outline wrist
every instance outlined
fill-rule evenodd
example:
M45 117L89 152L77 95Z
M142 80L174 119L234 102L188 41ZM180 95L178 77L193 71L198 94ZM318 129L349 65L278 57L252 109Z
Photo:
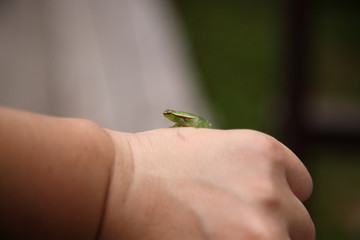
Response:
M110 138L114 148L114 158L108 188L106 195L106 200L103 212L102 222L99 229L98 239L110 239L123 238L124 236L123 232L126 220L125 218L127 210L127 204L130 193L130 188L133 182L134 168L131 143L131 138L133 134L112 131L104 128L104 130Z

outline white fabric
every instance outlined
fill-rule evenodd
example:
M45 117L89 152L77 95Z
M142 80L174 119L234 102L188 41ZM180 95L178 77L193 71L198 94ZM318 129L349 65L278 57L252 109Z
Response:
M172 124L162 117L162 111L169 108L193 112L208 116L208 112L195 79L183 40L179 31L180 27L171 5L165 0L13 0L0 2L0 105L14 107L59 116L88 118L104 127L121 131L134 132L168 126Z

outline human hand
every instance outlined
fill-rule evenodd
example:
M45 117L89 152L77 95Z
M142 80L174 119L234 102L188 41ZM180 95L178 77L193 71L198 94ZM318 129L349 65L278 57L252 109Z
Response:
M315 238L315 231L311 219L302 202L310 196L312 189L311 177L299 159L286 147L270 136L250 130L216 130L185 128L175 128L171 129L162 129L134 134L127 134L109 131L115 144L116 156L100 239L274 239L283 239L302 240Z

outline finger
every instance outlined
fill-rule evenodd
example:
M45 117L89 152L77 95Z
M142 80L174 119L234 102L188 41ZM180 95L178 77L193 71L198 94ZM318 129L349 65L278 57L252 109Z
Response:
M285 173L287 181L291 189L294 194L299 200L304 201L309 198L312 192L313 188L313 183L310 174L303 163L301 161L290 149L283 145L284 150L285 154L286 165L285 169Z
M294 203L290 205L289 206L288 213L290 214L289 217L289 234L292 240L301 240L305 239L310 240L314 240L316 234L315 227L311 218L308 212L305 207L299 199L292 197L293 201L289 201Z
M288 148L283 144L271 136L263 133L251 130L246 130L241 130L242 136L246 136L246 142L242 143L252 148L256 148L256 150L265 154L267 158L272 159L272 162L276 164L280 164L284 169L287 182L294 194L302 201L306 200L311 194L313 186L311 177L309 173L304 165L296 155Z

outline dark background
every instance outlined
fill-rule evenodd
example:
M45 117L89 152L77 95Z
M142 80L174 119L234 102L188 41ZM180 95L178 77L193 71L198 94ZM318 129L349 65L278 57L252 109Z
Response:
M316 1L304 0L273 1L261 0L251 1L173 0L188 38L193 56L193 61L200 73L200 79L217 118L218 128L249 128L259 130L273 135L290 147L304 161L314 179L314 194L306 203L317 229L317 239L321 240L344 239L360 239L360 60L360 1L350 0L341 1L329 0L320 0Z

